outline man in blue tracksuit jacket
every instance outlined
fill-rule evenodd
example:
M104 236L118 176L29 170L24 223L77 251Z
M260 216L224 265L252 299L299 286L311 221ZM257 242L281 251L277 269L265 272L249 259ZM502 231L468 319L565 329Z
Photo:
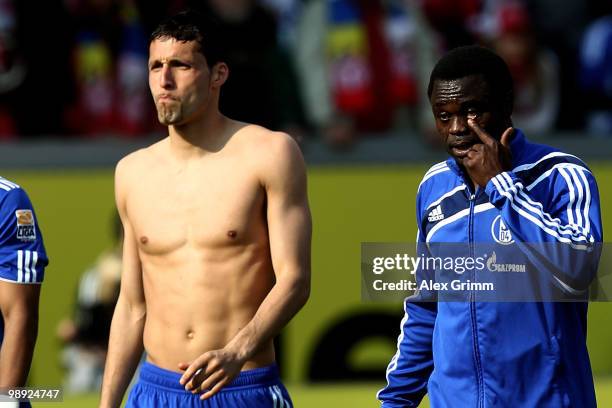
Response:
M505 239L514 242L548 243L582 249L597 245L603 240L598 191L593 174L580 159L547 146L530 143L519 129L512 128L511 116L513 100L512 81L506 65L496 54L482 47L468 46L453 50L444 56L432 71L428 91L437 128L451 157L447 161L434 165L425 175L417 193L418 242L427 244L444 242L467 243L499 242ZM407 299L396 353L387 369L387 386L376 395L384 407L416 407L427 392L433 407L595 407L596 403L592 376L586 344L587 302L418 302ZM586 267L579 264L567 271L567 276L554 276L561 288L570 292Z

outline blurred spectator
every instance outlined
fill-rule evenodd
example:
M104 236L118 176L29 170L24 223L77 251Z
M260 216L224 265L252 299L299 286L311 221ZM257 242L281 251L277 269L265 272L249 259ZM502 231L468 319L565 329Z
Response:
M424 13L429 23L441 36L444 42L444 49L449 50L464 45L468 45L474 43L475 39L469 29L469 21L477 15L481 11L482 5L482 0L419 0Z
M194 9L210 15L217 21L224 40L226 59L230 72L228 80L224 85L220 98L220 109L222 113L234 119L264 126L274 130L283 130L300 139L304 126L304 116L294 68L291 61L278 42L277 25L274 16L255 0L209 0L205 2L197 1L187 3Z
M587 28L582 41L580 59L580 83L585 94L584 101L589 109L587 116L587 128L591 133L612 135L612 15L598 19Z
M59 0L50 0L42 2L35 2L31 0L0 0L0 138L19 136L35 136L47 134L60 134L63 130L62 115L66 101L70 94L70 76L66 75L67 61L66 43L68 36L68 27L63 2Z
M0 138L8 138L16 134L16 124L11 113L9 100L12 92L22 84L26 75L26 65L23 57L19 51L17 36L17 17L12 0L0 0L0 96L2 103L0 106Z
M154 124L148 87L147 56L148 38L141 24L137 8L132 0L73 0L72 13L76 26L73 53L73 68L76 84L76 94L74 103L67 113L67 125L72 132L79 134L94 135L108 133L130 136L137 136L149 131Z
M486 40L491 44L493 49L505 60L509 67L514 81L515 103L513 115L513 123L518 127L532 134L539 134L548 133L554 129L559 109L560 90L559 65L556 56L550 51L539 46L533 32L529 16L524 6L515 0L498 3L498 9L488 10L492 15L490 19L493 23L487 25L483 31Z
M585 106L579 97L580 93L578 82L576 81L578 64L579 46L580 39L589 20L589 0L564 0L560 2L556 0L525 0L526 5L536 37L540 45L553 51L560 61L559 65L560 69L559 75L562 86L560 90L560 107L556 129L581 129L584 125Z
M393 128L401 107L410 107L416 112L424 93L421 85L426 82L424 73L432 65L437 47L435 35L429 31L413 2L372 0L312 0L305 4L298 32L297 51L298 69L301 77L309 119L320 129L328 143L336 147L345 147L354 141L358 132L382 132Z
M79 282L75 308L73 317L65 318L58 324L57 333L59 338L65 345L62 355L63 364L67 370L64 386L69 393L98 392L101 384L113 312L119 294L121 270L122 227L117 215L113 224L115 242L113 248L102 253L93 266L84 272Z
M296 42L296 29L302 10L302 5L305 0L258 0L262 5L274 13L278 28L278 39L281 46L286 49L290 49L294 47Z

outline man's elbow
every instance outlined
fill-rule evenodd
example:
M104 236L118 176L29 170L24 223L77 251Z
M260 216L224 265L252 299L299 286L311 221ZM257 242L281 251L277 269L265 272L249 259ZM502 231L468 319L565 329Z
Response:
M296 280L294 287L296 303L298 303L300 308L304 306L307 302L309 298L311 289L311 282L309 274L306 278L306 276Z

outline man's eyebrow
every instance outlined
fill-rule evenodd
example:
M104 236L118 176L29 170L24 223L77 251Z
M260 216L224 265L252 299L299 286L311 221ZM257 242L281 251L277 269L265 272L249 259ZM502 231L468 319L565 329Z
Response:
M186 58L184 58L177 56L172 56L174 57L155 58L150 60L148 64L157 63L167 63L178 62L187 63L190 61Z

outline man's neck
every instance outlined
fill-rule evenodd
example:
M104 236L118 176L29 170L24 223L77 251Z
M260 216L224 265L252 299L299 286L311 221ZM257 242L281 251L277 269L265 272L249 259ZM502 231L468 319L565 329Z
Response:
M208 115L204 115L200 120L194 121L187 124L178 126L172 125L168 127L170 149L176 157L183 160L219 151L224 145L228 138L228 131L231 124L231 120L224 116L219 111L215 111Z

